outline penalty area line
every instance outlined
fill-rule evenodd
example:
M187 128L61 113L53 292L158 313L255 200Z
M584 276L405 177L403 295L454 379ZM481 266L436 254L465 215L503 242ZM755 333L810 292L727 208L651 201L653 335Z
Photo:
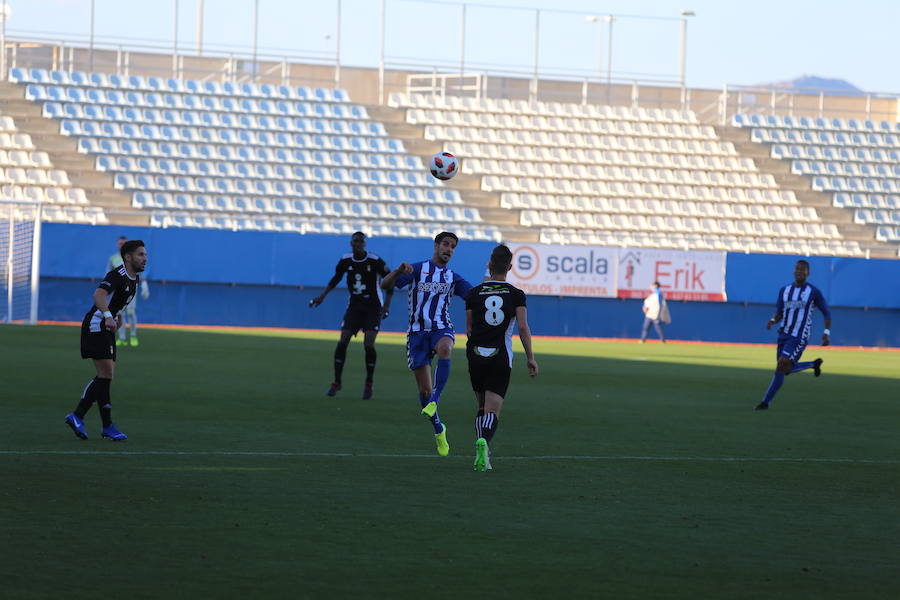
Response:
M264 451L186 451L164 450L131 451L69 450L0 450L0 455L26 456L31 455L55 455L76 456L80 455L125 456L218 456L222 457L239 456L262 457L390 458L422 458L435 459L442 458L432 454L367 453ZM900 459L832 458L797 457L721 457L610 455L536 455L534 456L498 456L497 460L586 461L633 461L658 462L767 462L877 464L894 465L900 464ZM467 455L457 455L452 458L471 458Z

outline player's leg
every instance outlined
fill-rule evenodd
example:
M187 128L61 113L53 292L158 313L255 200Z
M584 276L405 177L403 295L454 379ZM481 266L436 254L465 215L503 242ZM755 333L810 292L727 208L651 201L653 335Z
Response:
M333 396L342 388L342 374L346 358L347 349L351 338L361 327L354 309L348 307L342 321L339 340L335 348L333 365L334 369L334 377L333 382L326 393L329 396Z
M818 358L812 361L795 362L790 373L794 373L809 369L814 369L814 376L818 377L821 373L821 366L824 361L822 358Z
M366 376L363 395L363 400L372 398L374 373L377 359L377 353L375 347L375 341L377 337L380 325L380 308L374 310L370 310L367 319L366 327L364 330L364 348L365 356Z
M137 300L135 297L127 308L126 311L129 333L129 342L130 346L138 346L139 344L137 333L138 320L136 314L136 304Z
M435 406L430 405L430 398L433 390L431 372L432 350L428 333L420 332L413 332L407 336L407 344L408 366L413 372L417 387L419 402L423 413L432 424L438 455L445 456L449 454L449 445L447 441L447 432L446 427L441 421ZM435 410L425 410L433 407Z
M770 403L784 382L785 376L790 374L794 364L794 356L798 356L803 353L798 339L797 339L787 335L785 339L779 339L776 369L762 402L755 407L755 410L764 410L768 409Z
M476 436L476 440L482 438L481 419L484 414L484 409L485 395L484 391L474 391L477 406L477 410L474 423Z
M96 374L87 384L83 390L80 400L74 411L65 417L65 422L80 439L89 439L84 427L84 418L95 400L102 407L101 400L108 395L109 385L112 369L108 364L114 365L116 350L116 339L114 334L110 332L91 332L84 327L82 331L80 343L81 347L81 358L86 359L94 359Z
M119 313L122 319L121 326L117 330L117 334L118 338L116 344L119 346L124 346L128 344L127 335L128 320L129 318L127 310Z
M430 402L437 406L444 388L449 378L451 367L451 358L454 342L454 338L451 334L444 333L440 337L434 347L435 352L438 358L437 364L434 375L434 385L432 393L430 397Z
M91 407L95 399L95 391L98 387L96 384L97 377L93 377L87 384L83 390L81 397L78 404L71 414L66 415L65 422L72 430L78 438L86 440L88 437L84 427L84 418Z
M416 368L413 371L416 381L418 392L420 405L423 407L422 412L429 420L432 425L438 454L446 457L449 453L449 444L447 440L447 428L441 421L435 405L429 401L432 391L431 368L430 363Z
M110 390L115 368L115 361L112 359L94 359L94 362L97 374L96 382L97 386L95 397L100 413L102 424L102 437L110 439L114 441L123 441L128 437L118 430L113 423L111 417L111 411L112 411Z

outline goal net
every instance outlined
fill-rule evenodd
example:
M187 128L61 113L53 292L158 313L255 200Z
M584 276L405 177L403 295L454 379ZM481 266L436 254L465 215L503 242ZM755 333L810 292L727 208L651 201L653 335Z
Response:
M0 199L0 322L9 323L36 323L38 306L39 263L41 227L41 204L34 202L14 202Z

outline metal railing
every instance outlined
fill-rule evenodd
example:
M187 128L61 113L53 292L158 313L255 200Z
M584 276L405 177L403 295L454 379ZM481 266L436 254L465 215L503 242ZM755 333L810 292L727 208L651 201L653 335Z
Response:
M92 50L80 39L56 39L36 32L31 36L7 35L5 61L9 68L37 68L66 71L96 71L126 75L136 74L172 78L330 87L348 87L355 101L368 104L384 104L391 92L424 93L587 104L607 104L692 111L702 123L727 124L736 113L786 114L791 116L834 117L897 121L900 94L833 90L790 90L779 87L726 85L720 90L681 87L679 81L661 74L621 74L615 77L579 69L547 69L538 74L520 66L467 62L463 74L455 62L387 56L384 68L340 66L337 53L274 54L270 48L256 49L255 54L245 46L207 45L202 54L172 53L172 48L158 40L121 40L114 38L94 38Z

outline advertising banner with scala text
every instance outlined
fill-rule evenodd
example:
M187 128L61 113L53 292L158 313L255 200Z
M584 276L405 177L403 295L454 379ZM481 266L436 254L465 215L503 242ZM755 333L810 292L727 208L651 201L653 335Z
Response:
M508 243L513 255L512 269L508 275L508 281L528 294L591 297L616 297L616 276L617 254L616 248L587 246Z

